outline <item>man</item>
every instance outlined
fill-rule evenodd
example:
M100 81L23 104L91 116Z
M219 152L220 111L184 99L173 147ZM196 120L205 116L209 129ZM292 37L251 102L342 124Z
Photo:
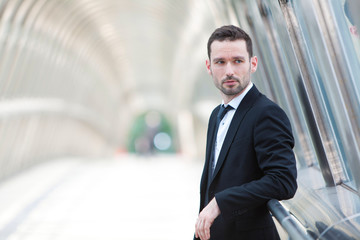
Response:
M282 109L259 92L250 80L251 74L256 71L258 61L252 52L252 41L246 32L236 26L224 26L215 30L208 42L208 58L206 62L207 70L212 77L215 85L221 92L223 103L214 109L210 117L207 136L206 159L201 181L201 189L200 212L195 227L195 238L217 240L248 239L253 240L280 239L271 216L267 209L266 204L268 200L273 199L283 200L293 197L297 188L296 178L297 174L295 158L292 150L294 143L290 122ZM218 116L219 112L223 112L224 117ZM224 111L225 107L230 108Z

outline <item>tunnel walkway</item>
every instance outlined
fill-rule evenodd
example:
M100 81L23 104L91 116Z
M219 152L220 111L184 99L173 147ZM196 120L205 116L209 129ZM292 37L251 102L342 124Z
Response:
M116 240L145 240L192 239L199 199L199 184L202 166L200 162L193 163L176 156L144 157L122 155L112 159L97 160L79 159L63 159L45 163L32 168L5 181L0 184L0 240L6 240L86 240Z

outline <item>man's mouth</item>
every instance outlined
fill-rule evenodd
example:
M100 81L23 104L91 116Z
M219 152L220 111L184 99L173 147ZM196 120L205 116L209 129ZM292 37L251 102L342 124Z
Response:
M233 85L239 82L236 80L227 80L223 82L223 84L228 85Z

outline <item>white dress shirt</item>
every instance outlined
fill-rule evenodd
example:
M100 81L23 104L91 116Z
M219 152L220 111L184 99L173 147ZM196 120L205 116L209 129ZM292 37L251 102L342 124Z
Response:
M214 166L216 166L220 152L221 149L228 130L236 110L245 96L248 92L253 86L254 85L251 81L245 90L245 91L235 98L231 100L228 104L225 105L223 100L222 103L226 107L229 105L234 108L227 112L221 121L219 125L219 126L215 143L215 153Z

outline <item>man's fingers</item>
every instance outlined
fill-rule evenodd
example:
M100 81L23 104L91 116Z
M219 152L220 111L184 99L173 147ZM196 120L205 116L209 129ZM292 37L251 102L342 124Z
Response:
M198 218L196 223L195 226L195 234L196 238L200 238L201 239L200 231L201 223L201 219Z
M201 240L205 240L206 239L205 236L204 231L205 219L202 219L201 222L200 227L199 231L200 229L200 238Z
M195 226L195 236L196 238L200 238L202 240L206 240L210 239L210 229L211 223L205 219L200 217L199 218Z
M201 221L199 218L196 225L196 232L195 230L196 237L201 239L201 232L200 234L201 229L200 231L201 225Z
M209 239L210 239L210 231L211 223L207 221L208 222L205 222L203 229L204 227L204 236L206 240Z

